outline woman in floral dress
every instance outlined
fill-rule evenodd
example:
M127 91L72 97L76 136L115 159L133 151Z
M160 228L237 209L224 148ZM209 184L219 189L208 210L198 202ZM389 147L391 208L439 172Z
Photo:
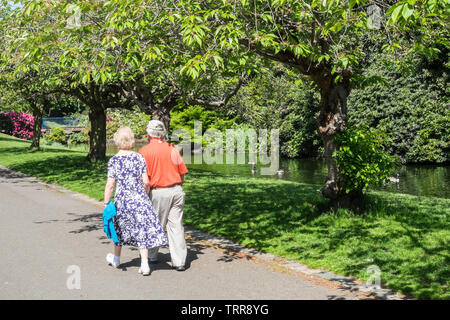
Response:
M114 227L119 241L114 248L114 254L108 254L106 260L115 267L119 267L120 261L121 246L133 246L139 248L141 257L141 266L138 272L144 275L150 275L150 268L148 264L148 249L161 246L167 244L167 239L148 196L149 186L146 163L143 156L131 150L134 145L134 135L130 128L125 127L119 129L114 136L114 141L120 151L110 159L108 165L108 179L105 188L104 202L105 206L109 202L116 183L116 189L114 198L117 214L114 220Z

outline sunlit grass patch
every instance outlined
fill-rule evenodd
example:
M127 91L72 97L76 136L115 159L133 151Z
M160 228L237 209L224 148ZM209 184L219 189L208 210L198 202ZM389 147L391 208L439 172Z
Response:
M368 280L367 268L372 265L380 267L382 283L392 289L419 298L450 299L449 283L450 275L450 199L414 196L377 191L368 191L364 203L365 213L356 214L347 210L330 211L326 200L319 193L320 186L278 180L222 175L205 171L191 169L187 175L184 187L186 198L184 222L193 227L238 242L243 245L304 263L311 267L329 270L339 274L357 277L363 281ZM0 164L101 200L106 179L106 162L93 164L85 160L86 153L59 148L47 147L40 151L27 151L30 143L0 134Z

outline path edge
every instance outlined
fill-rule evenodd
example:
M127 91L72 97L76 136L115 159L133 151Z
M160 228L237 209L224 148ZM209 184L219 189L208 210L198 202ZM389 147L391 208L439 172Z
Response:
M370 287L357 278L338 275L327 270L315 269L309 267L296 261L288 260L282 257L252 249L233 242L227 239L185 226L185 233L192 237L209 243L214 246L258 260L263 262L275 269L281 268L290 273L294 273L310 280L316 279L333 283L337 287L351 293L360 299L399 300L407 300L409 298L392 290L381 286L377 288ZM0 164L0 170L6 171L10 178L22 178L28 181L38 183L48 188L58 192L66 194L72 197L89 203L98 206L101 210L104 206L103 203L84 194L73 191L56 184L46 182L36 177L30 176L21 172L15 171Z

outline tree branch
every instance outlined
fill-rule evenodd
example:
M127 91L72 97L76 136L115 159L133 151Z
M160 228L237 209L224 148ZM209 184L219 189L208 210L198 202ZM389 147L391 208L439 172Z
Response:
M245 75L243 74L242 73L235 87L224 95L222 99L213 101L209 101L195 97L193 93L189 94L186 99L186 102L191 105L201 105L216 108L221 107L227 104L230 99L237 93L244 82L245 80Z

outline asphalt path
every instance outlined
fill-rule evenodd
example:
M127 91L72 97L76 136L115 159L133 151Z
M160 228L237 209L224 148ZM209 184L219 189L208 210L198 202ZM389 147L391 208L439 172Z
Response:
M108 265L104 257L113 249L111 241L104 235L101 217L102 207L70 193L62 192L31 179L0 168L0 299L116 299L213 300L234 300L355 299L355 296L346 291L324 285L319 285L313 281L283 272L246 258L232 257L225 251L192 238L188 239L187 271L177 272L171 268L168 248L162 248L160 252L160 263L152 266L152 274L146 278L138 273L140 262L136 248L127 247L122 250L121 265L118 270Z

